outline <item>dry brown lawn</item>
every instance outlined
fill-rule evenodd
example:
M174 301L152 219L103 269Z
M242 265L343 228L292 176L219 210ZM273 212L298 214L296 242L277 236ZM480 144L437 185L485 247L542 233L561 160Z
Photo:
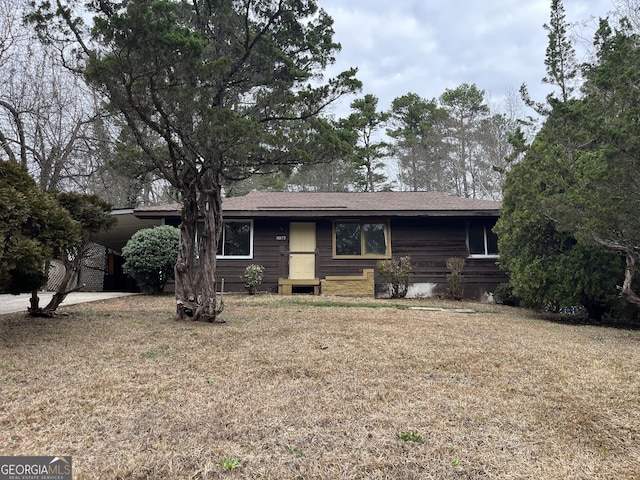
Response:
M33 319L20 315L0 315L0 455L73 455L74 479L640 479L640 331L552 323L523 310L476 304L460 304L476 313L405 309L396 306L435 305L423 301L350 300L319 297L227 296L223 324L174 323L172 297L135 297L62 308L57 319Z

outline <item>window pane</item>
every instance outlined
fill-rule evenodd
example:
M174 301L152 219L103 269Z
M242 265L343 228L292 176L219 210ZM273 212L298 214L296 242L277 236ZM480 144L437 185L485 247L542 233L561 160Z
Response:
M484 233L484 226L476 224L474 226L473 224L469 226L469 246L470 254L485 254Z
M250 240L251 226L250 222L231 221L224 224L224 235L223 256L250 256Z
M365 246L365 254L386 255L386 245L385 228L384 224L363 224L363 230Z
M361 255L360 225L355 223L335 223L336 239L336 255Z

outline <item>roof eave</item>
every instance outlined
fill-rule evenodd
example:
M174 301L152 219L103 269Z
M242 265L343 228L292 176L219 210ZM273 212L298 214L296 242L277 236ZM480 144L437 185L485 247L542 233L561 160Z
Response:
M356 217L393 217L410 218L433 217L467 217L471 216L484 217L498 217L500 214L500 210L491 209L487 210L453 210L413 211L392 211L376 210L368 211L344 210L318 211L296 210L286 211L280 210L276 211L262 210L255 211L239 210L235 210L223 211L223 215L227 217L242 218L281 218L285 217L290 218L333 218Z
M223 210L223 216L237 218L325 218L366 217L411 218L438 217L500 217L500 209L445 210L337 210L333 209L325 211L319 210L261 210ZM180 210L159 210L143 211L134 211L135 216L142 219L154 219L170 217L180 217Z
M180 217L181 213L179 210L154 211L140 211L134 210L133 214L137 217L141 219L154 219L172 217Z

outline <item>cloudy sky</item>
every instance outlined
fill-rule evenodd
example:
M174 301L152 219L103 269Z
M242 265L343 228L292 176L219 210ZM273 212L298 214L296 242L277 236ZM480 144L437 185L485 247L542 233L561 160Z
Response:
M535 100L543 100L550 88L540 82L545 73L544 60L547 39L543 24L548 23L551 0L392 0L318 0L318 4L334 19L335 40L342 44L342 50L329 74L334 74L353 66L359 68L358 76L364 83L363 94L371 93L379 97L379 109L388 109L394 98L412 92L428 99L439 97L448 88L455 88L463 83L475 84L485 91L492 106L502 107L509 92L516 92L525 82ZM587 22L578 30L588 46L598 17L603 17L614 8L612 0L563 0L568 22ZM348 100L335 111L339 117L349 113Z

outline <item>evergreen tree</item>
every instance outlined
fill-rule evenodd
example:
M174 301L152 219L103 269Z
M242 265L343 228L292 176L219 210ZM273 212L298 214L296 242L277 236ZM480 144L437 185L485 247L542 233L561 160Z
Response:
M80 235L76 241L70 242L60 249L56 257L65 268L65 272L58 288L47 305L41 308L33 303L29 314L36 316L51 317L70 292L81 289L85 285L76 285L79 271L83 261L87 258L96 234L109 229L115 224L116 220L111 215L111 205L105 202L95 195L87 195L70 192L53 192L53 197L61 207L65 209L79 226ZM35 292L31 297L36 300Z
M579 98L574 98L568 84L576 76L567 59L572 49L561 34L567 26L552 20L557 35L551 35L546 64L549 78L560 87L560 99L552 93L547 99L548 108L545 123L520 164L514 166L506 180L502 216L496 227L500 243L501 265L507 269L516 293L536 305L578 303L584 305L592 317L599 318L608 310L621 308L617 300L619 292L631 304L640 307L640 300L633 290L634 276L640 250L640 224L637 217L637 207L640 202L640 183L638 175L638 148L640 100L640 76L637 69L640 53L637 35L624 20L614 33L605 19L596 35L597 59L583 67L585 82ZM561 3L553 1L552 19L563 19Z
M545 83L557 86L560 91L560 101L566 103L571 97L575 89L573 83L578 75L578 66L575 57L575 50L571 41L567 35L568 25L563 4L561 0L552 0L551 5L550 22L543 27L547 30L548 45L546 50L545 63L547 75L541 80Z
M465 83L454 89L448 89L440 96L440 102L448 114L449 118L446 138L451 147L451 174L455 183L456 195L475 198L479 195L478 187L475 181L479 171L483 168L480 164L482 158L477 147L476 139L480 124L489 115L489 109L485 102L485 92L479 89L475 84L471 85Z
M30 18L43 38L50 43L63 38L73 55L67 58L108 100L110 110L125 122L139 152L138 159L171 185L182 203L181 233L175 280L177 319L215 321L220 309L216 299L216 251L222 223L221 191L228 183L293 165L321 162L335 157L337 143L332 125L320 115L328 105L360 88L353 69L325 82L319 81L322 71L333 62L340 46L333 41L332 19L312 0L285 0L277 2L138 0L87 2L87 11L74 12L73 3L38 1ZM93 18L93 28L88 32L82 18Z
M60 257L67 247L76 243L80 236L80 225L70 217L69 213L57 203L54 197L38 187L25 168L12 161L0 161L0 238L1 242L0 255L0 292L16 294L38 290L46 283L49 263L52 259ZM32 308L38 308L37 297L32 302Z
M388 155L388 144L380 139L390 115L386 112L377 110L378 104L378 97L368 94L362 98L354 100L351 104L352 113L341 123L342 128L352 133L353 151L350 159L360 173L360 177L357 183L357 189L361 191L370 192L385 188L383 184L387 181L387 176L383 172L385 165L382 159Z
M445 160L448 156L447 145L444 141L444 129L447 113L440 107L435 99L428 101L414 93L410 93L393 100L391 109L390 128L386 131L390 137L396 141L392 149L399 159L399 172L398 176L401 184L411 191L431 191L448 192L451 188L449 175L447 173Z
M623 270L619 257L600 247L578 241L568 219L560 213L557 202L561 202L568 186L567 158L564 149L555 141L557 134L554 130L554 118L552 114L528 150L524 159L513 166L506 176L501 215L495 228L499 240L500 266L507 271L515 294L529 306L541 309L552 309L574 305L583 305L591 318L599 319L609 310L618 309L616 284Z
M588 154L581 156L576 168L578 180L568 192L568 200L560 205L580 240L587 243L599 245L624 257L626 265L621 288L622 297L640 310L640 298L634 289L634 277L640 258L640 221L638 217L638 207L640 203L640 73L640 35L632 30L631 24L623 18L618 28L612 29L607 20L602 20L595 38L597 57L595 63L586 65L584 69L585 82L580 114L580 124L589 136L584 141Z

